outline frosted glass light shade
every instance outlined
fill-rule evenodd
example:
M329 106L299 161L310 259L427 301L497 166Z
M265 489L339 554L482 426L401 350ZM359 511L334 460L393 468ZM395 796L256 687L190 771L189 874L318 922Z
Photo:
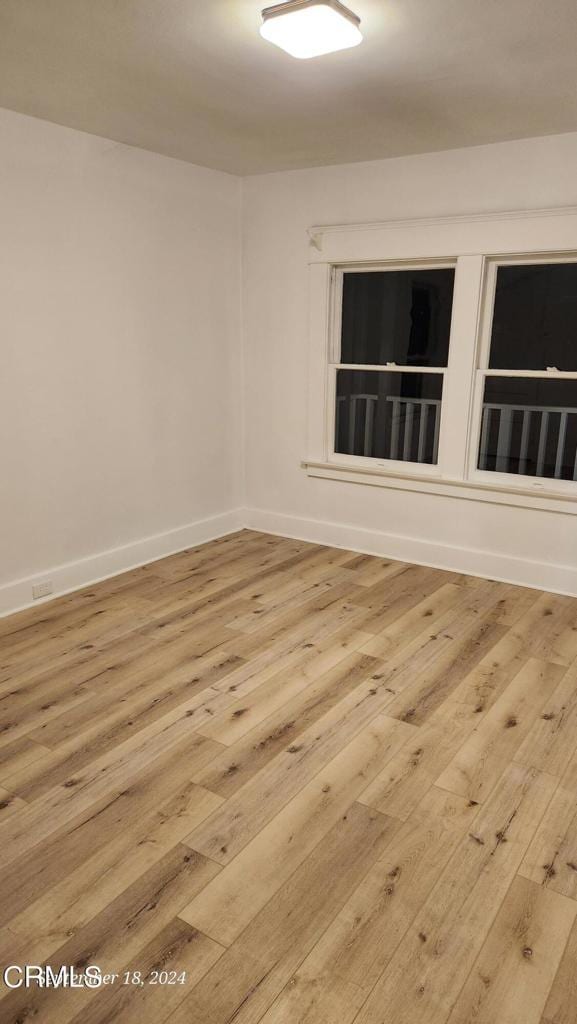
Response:
M360 19L336 0L288 0L288 2L267 8L262 13L263 23L259 31L263 37L295 57L305 59L358 45L363 38L359 28Z

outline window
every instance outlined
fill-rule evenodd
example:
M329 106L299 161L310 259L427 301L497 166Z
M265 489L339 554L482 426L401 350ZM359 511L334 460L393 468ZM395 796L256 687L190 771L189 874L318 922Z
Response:
M334 453L352 457L437 465L444 375L448 360L454 280L454 267L411 266L406 268L365 271L341 271L337 288L341 303L335 319L340 328L336 340L334 424Z
M305 461L308 475L481 501L577 514L577 208L367 224L334 225L310 229L310 357L308 379L308 448Z
M564 481L577 481L577 262L523 262L508 264L494 262L488 265L486 328L476 388L482 393L477 468L481 472Z

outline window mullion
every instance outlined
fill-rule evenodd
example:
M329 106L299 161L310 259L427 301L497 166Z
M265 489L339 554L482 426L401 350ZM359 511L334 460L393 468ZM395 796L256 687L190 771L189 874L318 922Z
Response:
M484 260L480 254L460 257L456 267L448 366L445 372L441 416L441 434L439 463L442 475L455 479L463 479L466 473L468 448L471 431L471 411L476 365L476 345Z

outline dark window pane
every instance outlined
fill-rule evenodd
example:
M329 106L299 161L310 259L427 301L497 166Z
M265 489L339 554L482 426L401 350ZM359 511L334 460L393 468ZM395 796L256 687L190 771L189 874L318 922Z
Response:
M502 369L530 369L537 370L555 367L560 370L577 370L577 264L560 264L556 265L534 265L498 267L489 368Z
M486 378L478 466L484 470L543 477L573 480L577 479L577 380L545 380L529 378L493 378Z
M339 370L337 376L335 451L352 455L431 464L437 464L438 439L441 408L442 374L392 373L373 371Z
M343 278L342 333L341 362L380 365L390 362L409 366L447 366L454 279L454 269L412 270L361 273L345 272Z

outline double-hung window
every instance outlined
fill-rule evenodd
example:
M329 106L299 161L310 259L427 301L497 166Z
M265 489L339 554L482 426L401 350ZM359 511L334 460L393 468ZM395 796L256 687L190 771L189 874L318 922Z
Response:
M488 262L486 277L486 304L476 388L476 418L479 428L479 442L473 456L480 478L498 474L515 485L522 477L550 481L549 486L564 487L577 480L577 262L561 258L539 263L534 257L521 260Z
M389 464L416 463L423 467L437 465L438 459L444 380L448 360L455 267L423 265L370 270L340 270L334 284L339 300L335 318L334 403L334 453L355 458L387 460Z
M312 229L311 288L308 473L315 476L456 495L467 498L577 513L577 209L374 225L346 225Z

